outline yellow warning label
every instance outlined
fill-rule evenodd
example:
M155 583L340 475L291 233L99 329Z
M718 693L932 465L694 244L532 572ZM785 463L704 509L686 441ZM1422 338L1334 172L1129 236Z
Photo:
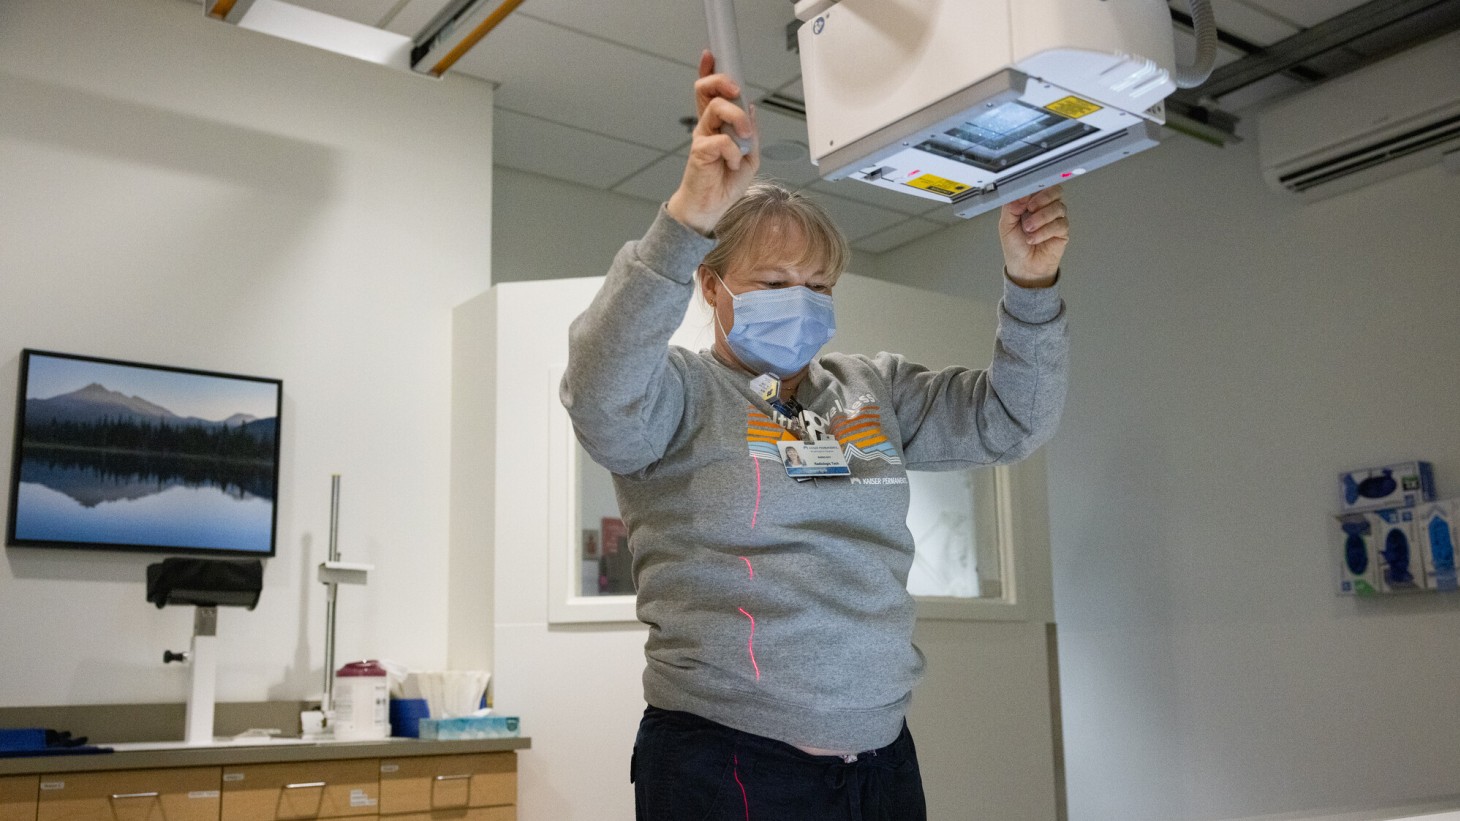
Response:
M1068 96L1044 106L1049 110L1066 117L1076 119L1084 117L1102 109L1101 105L1073 96Z
M960 195L968 190L970 186L930 174L924 174L905 182L904 184L933 193L951 197Z

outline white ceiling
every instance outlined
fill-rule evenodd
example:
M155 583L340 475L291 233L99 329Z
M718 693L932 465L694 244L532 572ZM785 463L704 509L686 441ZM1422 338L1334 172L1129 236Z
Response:
M707 35L701 0L619 0L610 5L579 0L528 0L451 69L496 83L494 163L659 203L678 183L690 135L680 119L693 114L692 84ZM820 181L804 150L796 160L763 159L762 172L795 187L807 187L834 217L859 252L881 253L958 221L948 206L855 183ZM748 95L754 101L774 92L800 99L798 55L786 48L787 26L794 19L791 0L736 0L735 9ZM1267 46L1362 4L1366 0L1211 0L1219 29L1257 46ZM414 36L448 0L289 0L297 5ZM805 122L762 106L759 110L763 147L776 143L805 145ZM1300 84L1295 78L1274 76L1222 98L1220 107L1239 115L1256 101ZM1218 66L1244 56L1241 49L1225 44L1219 50ZM1178 28L1178 57L1190 57L1191 39ZM1185 12L1187 0L1171 0L1172 8Z

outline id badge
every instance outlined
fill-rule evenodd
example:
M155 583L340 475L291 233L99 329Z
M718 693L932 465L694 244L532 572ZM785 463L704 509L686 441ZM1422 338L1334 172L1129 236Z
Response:
M834 439L828 439L809 444L799 440L788 440L777 443L788 476L801 480L818 477L843 477L851 475L839 443Z

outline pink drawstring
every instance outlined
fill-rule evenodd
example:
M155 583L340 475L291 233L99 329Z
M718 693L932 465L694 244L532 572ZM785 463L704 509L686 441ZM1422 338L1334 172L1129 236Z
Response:
M742 793L742 797L745 810L745 815L746 821L749 821L750 816L748 802L748 796L738 773L738 756L732 755L732 760L734 768L733 773L736 782Z
M754 529L757 521L762 488L760 464L760 459L752 458L756 473L756 494L751 523L751 528ZM756 679L758 682L761 676L759 668L754 655L753 643L755 627L755 619L743 607L738 610L750 620L750 636L748 642L748 652L755 671ZM754 570L750 561L746 556L741 556L747 567L750 579L754 580ZM748 818L748 802L747 804L747 820Z
M761 678L761 674L755 658L753 646L755 627L755 618L742 607L737 609L750 620L750 635L748 641L748 650L751 662L754 668L757 681Z

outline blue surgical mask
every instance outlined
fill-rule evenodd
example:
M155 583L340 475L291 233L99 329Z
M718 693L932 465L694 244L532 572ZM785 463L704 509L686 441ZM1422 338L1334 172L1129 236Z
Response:
M736 303L733 328L725 334L727 344L742 362L757 373L770 373L780 377L789 377L806 367L819 351L834 335L836 329L833 302L829 295L819 294L803 286L756 290L737 295L724 288Z

